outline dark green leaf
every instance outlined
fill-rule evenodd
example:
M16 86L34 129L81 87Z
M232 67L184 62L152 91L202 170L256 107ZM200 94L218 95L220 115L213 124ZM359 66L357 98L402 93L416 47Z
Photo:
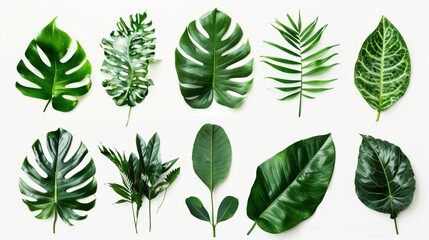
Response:
M177 161L180 158L175 158L177 159L174 159L170 161L166 162L162 164L162 173L166 173Z
M185 202L191 214L195 217L201 220L205 221L210 222L210 218L208 213L207 211L200 200L196 197L192 197L194 196L187 198Z
M292 99L299 95L300 94L302 93L299 91L298 92L288 95L278 100L287 100Z
M280 71L285 73L294 74L301 73L300 70L298 70L294 69L281 66L270 62L265 60L260 61L263 62Z
M290 23L297 32L300 32L299 28L297 26L293 20L290 16L291 15L287 14L287 17Z
M293 29L290 28L281 22L279 20L275 19L276 24L278 24L280 26L287 32L294 37L296 38L294 39L298 39L299 35L299 33Z
M244 95L248 92L252 84L253 80L243 81L234 81L233 79L249 77L253 70L253 59L236 67L235 64L249 56L251 51L250 45L248 41L241 45L238 45L243 37L243 32L241 28L237 23L230 34L225 38L227 32L231 25L231 19L228 15L216 9L200 17L199 22L209 37L207 37L197 29L197 22L193 21L188 25L180 40L179 48L175 51L175 61L176 69L180 84L180 90L187 104L194 108L206 108L210 106L214 98L220 104L228 107L235 108L239 107L245 99ZM233 91L236 95L228 93ZM237 46L237 49L230 51Z
M16 81L16 88L23 94L30 97L47 100L45 111L51 101L53 108L59 111L66 112L73 110L76 106L78 102L77 97L81 96L87 93L91 86L90 74L92 70L91 65L87 59L85 52L79 42L77 42L77 49L67 61L62 62L72 44L72 41L69 35L56 27L56 17L41 31L35 39L31 41L25 53L25 55L30 64L37 70L39 74L34 73L21 59L17 67L19 74L31 84L36 84L38 88L26 86ZM38 53L39 48L47 58L50 64L44 64L43 57Z
M300 33L301 41L306 41L308 37L313 32L318 21L318 18L317 18L311 23Z
M130 189L128 189L125 187L118 184L112 183L107 184L119 195L126 199L131 201L131 194Z
M299 86L295 87L283 87L275 88L283 92L289 92L294 91L302 88Z
M303 88L302 90L305 92L315 93L327 91L332 89L334 88Z
M113 204L115 204L129 203L132 203L130 201L125 199L120 199L122 200L119 200Z
M335 66L339 64L337 63L326 66L321 66L313 69L309 71L304 73L303 76L307 77L318 76L324 73L325 73L330 70Z
M414 174L409 160L399 147L389 142L374 138L370 136L362 135L363 139L359 151L359 155L355 179L356 194L364 205L376 211L389 214L392 219L395 219L395 225L397 234L396 218L398 214L409 206L412 201L416 183L414 178Z
M238 208L239 203L238 199L232 196L226 196L222 201L218 209L217 218L217 224L223 221L225 221L229 219L234 215Z
M284 79L282 78L268 77L266 78L271 79L278 82L286 84L292 84L299 83L302 81L298 80Z
M336 79L332 79L328 80L316 80L302 81L303 85L315 86L319 86L331 83L332 82L338 80Z
M337 46L339 46L339 44L334 45L330 46L329 46L322 49L318 51L303 59L303 63L304 62L315 60L322 56L326 53L331 49Z
M287 59L275 57L267 56L260 56L263 58L269 59L280 63L287 64L296 65L300 65L301 63L299 62Z
M223 128L217 125L205 124L199 131L196 137L193 147L192 158L194 171L197 175L212 192L227 176L229 172L231 164L232 152L229 139Z
M299 40L295 38L291 35L274 25L271 25L276 29L277 29L284 39L285 40L294 48L297 50L300 50L299 46L296 44L299 44Z
M119 106L127 105L133 107L142 102L148 94L149 86L153 85L152 80L147 77L149 64L153 60L155 52L155 37L153 37L154 29L151 21L147 20L147 14L145 12L129 16L129 25L121 18L117 25L118 29L110 33L110 38L103 38L101 45L104 51L105 59L101 71L111 77L103 81L102 84L108 94L113 97L113 101Z
M22 199L31 211L40 211L36 217L40 219L46 219L54 214L56 220L57 215L67 224L72 225L71 220L84 220L88 215L82 215L75 212L77 210L86 212L92 209L95 204L95 199L85 203L80 202L79 200L93 196L97 189L97 184L94 177L96 169L92 159L80 170L71 176L68 175L71 171L82 165L82 162L87 154L87 149L82 142L74 154L69 154L70 149L73 137L70 133L63 129L59 128L58 130L48 133L46 146L49 153L48 157L44 152L40 140L35 141L32 147L37 165L43 172L46 177L42 176L30 162L26 157L21 168L32 182L45 191L39 191L32 187L20 178L19 185L21 193L34 200ZM78 187L71 192L70 189ZM54 222L54 233L55 231L55 220Z
M279 233L288 230L308 218L314 213L321 202L326 192L333 173L335 160L335 148L330 134L326 135L318 136L296 142L257 167L256 178L251 190L247 206L247 215L251 219L263 230L271 233Z
M398 30L388 19L383 16L377 28L368 37L363 44L360 51L355 67L355 85L369 105L378 112L376 121L379 120L380 113L387 110L399 100L405 93L409 85L411 70L411 63L408 48L403 38Z
M323 65L324 63L328 61L333 57L337 55L338 55L338 53L334 53L327 57L322 59L316 60L304 66L303 65L303 69L319 67Z

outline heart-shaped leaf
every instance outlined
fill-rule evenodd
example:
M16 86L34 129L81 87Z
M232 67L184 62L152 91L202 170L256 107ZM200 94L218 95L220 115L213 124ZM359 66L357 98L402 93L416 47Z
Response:
M195 217L201 220L205 221L210 222L210 217L208 212L205 208L203 204L199 198L193 196L188 198L185 201L188 208L191 214Z
M110 75L110 78L103 81L103 86L108 94L113 97L113 101L119 106L129 105L130 109L130 113L132 108L143 101L148 94L149 86L153 85L153 81L147 77L149 65L153 59L155 52L155 38L152 36L155 30L152 26L152 22L147 19L147 12L140 14L130 15L129 20L129 25L121 18L117 24L118 30L112 31L109 38L103 38L101 45L104 51L105 59L101 71ZM128 114L127 126L130 119Z
M251 190L247 206L247 215L251 219L263 230L270 233L280 233L292 228L312 215L316 210L323 199L326 192L333 173L335 161L335 148L330 134L327 135L317 136L296 142L258 166L256 174L256 178Z
M84 220L88 215L79 215L75 210L88 211L94 207L95 203L95 199L85 203L79 200L95 195L97 184L94 176L96 169L92 159L80 170L70 176L70 172L79 167L87 154L87 148L81 143L75 154L68 154L72 143L72 134L61 128L47 134L47 148L49 152L49 157L44 152L40 140L37 140L32 147L37 165L43 172L41 175L26 157L21 168L33 183L44 191L39 190L31 186L22 179L19 182L19 187L22 194L31 199L22 199L31 211L41 211L36 217L40 219L45 219L54 215L53 231L55 232L55 226L58 214L66 224L72 225L71 220Z
M398 30L387 18L383 16L377 28L368 37L362 45L355 67L355 85L363 97L371 107L377 111L377 116L376 121L379 121L380 113L387 110L403 96L409 85L411 70L411 65L409 53L407 46L402 36Z
M247 57L251 51L250 45L247 40L244 44L240 44L243 37L243 31L239 25L231 26L231 17L220 11L214 8L214 10L202 16L199 21L204 31L202 33L197 27L197 22L193 21L188 25L180 40L179 48L175 52L176 69L180 84L180 89L186 103L193 108L206 108L210 106L214 97L217 102L222 105L233 108L239 107L245 99L242 95L244 95L249 91L253 80L243 80L242 78L249 77L253 70L253 59L243 63L239 63ZM227 34L229 27L233 28L232 34ZM234 95L229 92L235 93Z
M224 198L219 206L217 216L217 224L223 221L225 221L233 217L238 208L239 203L238 199L232 196L228 196Z
M389 214L392 219L394 219L396 233L398 233L396 219L398 214L409 206L412 201L416 183L414 178L414 174L409 160L399 147L389 142L374 138L370 136L362 135L363 139L359 151L359 156L355 179L356 194L363 204L376 211Z
M21 76L33 85L37 85L37 87L29 86L16 82L16 87L23 95L31 97L46 100L48 101L45 107L44 112L51 101L54 109L59 111L66 112L73 110L79 101L75 98L85 94L89 91L91 84L90 75L92 70L91 65L87 59L85 52L79 42L76 42L77 46L76 51L72 54L68 52L72 44L72 40L68 34L56 27L56 17L41 31L35 39L31 41L25 53L26 58L30 64L27 64L22 60L18 63L17 70ZM50 63L45 63L44 58ZM72 55L69 59L66 55Z

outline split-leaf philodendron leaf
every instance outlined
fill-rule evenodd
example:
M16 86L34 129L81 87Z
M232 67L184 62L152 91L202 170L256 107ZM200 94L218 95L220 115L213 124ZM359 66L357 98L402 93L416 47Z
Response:
M290 27L276 19L275 24L272 26L277 30L287 43L286 46L281 45L271 42L265 42L278 49L286 57L268 56L262 56L262 61L283 74L281 77L267 77L285 86L275 88L286 95L278 100L287 100L297 98L299 99L299 105L298 116L301 116L303 97L309 99L314 99L313 94L333 89L329 87L324 86L338 79L322 79L319 76L327 72L339 63L328 63L338 53L332 53L326 54L339 45L333 45L318 49L316 48L327 25L323 26L316 31L317 18L305 27L302 26L300 13L296 22L287 14L288 19L290 23Z
M160 149L160 138L156 132L147 144L141 136L137 134L136 141L137 153L131 153L128 160L124 154L120 154L118 151L107 148L102 145L99 148L100 152L116 165L121 175L122 184L110 183L109 186L122 198L115 203L119 204L124 203L130 203L132 208L135 231L138 233L137 223L138 223L139 214L145 196L149 202L149 232L151 229L151 201L160 194L165 193L158 209L160 208L165 198L168 189L176 179L180 173L180 167L169 171L177 161L179 159L174 159L168 162L162 163L159 151Z
M355 179L356 194L363 204L372 209L379 212L390 214L390 218L394 220L396 234L398 231L396 219L398 214L409 206L412 201L416 183L414 178L414 174L409 160L399 147L389 142L374 138L366 135L362 135L363 139L360 147Z
M56 17L41 31L35 39L31 41L25 53L28 64L21 60L17 66L17 70L21 76L29 82L28 86L23 83L16 82L16 87L23 95L48 101L44 109L44 112L51 102L54 109L59 111L66 112L73 110L76 106L78 102L77 97L81 96L87 93L91 86L90 74L92 70L91 65L87 59L85 52L79 42L76 41L76 49L74 53L69 53L72 41L68 34L56 27ZM37 87L29 86L31 85L37 85Z
M181 37L179 47L175 53L176 69L180 84L180 89L186 103L193 108L206 108L210 106L214 98L219 104L232 108L236 108L240 106L245 99L244 95L249 91L253 80L246 80L251 74L253 70L253 59L246 60L251 51L250 45L248 41L241 43L243 36L243 31L238 24L231 25L231 17L220 11L214 8L214 10L202 16L199 20L202 30L197 29L197 21L193 21L189 24ZM227 34L229 27L234 28L231 33ZM242 61L246 62L235 65Z
M113 101L119 106L126 105L130 107L128 116L127 125L130 117L131 109L143 101L148 94L149 86L153 85L153 81L147 77L149 64L153 60L155 52L155 37L152 36L155 30L152 26L152 21L147 20L147 12L139 13L134 16L130 15L129 20L129 25L121 18L117 24L118 30L112 31L109 39L103 37L101 45L104 51L105 59L101 71L111 76L109 79L103 81L102 84L108 94L113 97Z
M360 51L355 67L355 85L363 97L371 107L377 111L377 116L376 120L378 122L381 112L385 111L397 102L405 93L409 85L411 70L411 65L409 53L406 43L398 30L387 18L383 16L377 28L368 37L363 44Z
M31 211L41 211L35 217L41 219L45 219L54 215L53 230L54 234L58 215L67 224L72 225L71 220L84 220L87 216L75 211L88 211L94 207L96 199L81 201L80 200L93 196L96 192L97 184L94 176L96 169L92 159L80 170L71 175L70 174L73 170L81 166L84 159L88 151L84 144L81 143L75 153L69 153L73 138L71 134L62 128L47 134L47 141L46 145L49 155L45 154L40 140L36 140L32 147L35 157L35 161L39 169L43 171L41 175L34 165L26 157L21 168L26 174L29 180L38 186L38 188L32 187L27 180L19 179L19 186L21 193L29 198L22 199Z
M211 202L211 213L210 215L199 198L193 196L186 199L186 204L191 214L198 219L209 222L212 226L213 237L216 237L216 226L221 222L230 219L235 213L239 204L238 199L232 196L228 196L223 199L217 211L217 218L215 218L214 211L214 189L225 180L229 173L232 156L232 152L229 139L223 128L217 125L205 124L199 131L196 137L193 148L192 157L194 171L197 175L210 190Z
M330 134L327 135L317 136L296 142L258 166L256 173L256 178L251 190L247 206L247 216L255 222L248 234L252 231L256 224L263 230L270 233L280 233L294 227L311 216L315 211L323 199L334 171L335 157L335 147Z

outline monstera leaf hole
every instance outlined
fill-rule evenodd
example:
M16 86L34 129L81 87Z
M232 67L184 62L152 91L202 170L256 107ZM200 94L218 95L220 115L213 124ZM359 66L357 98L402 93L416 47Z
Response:
M179 80L180 91L186 103L193 108L208 108L212 103L214 98L220 104L232 108L237 108L244 102L245 96L251 87L253 80L251 76L253 69L253 59L250 54L251 52L249 41L243 37L243 32L239 24L235 23L228 15L216 9L205 14L198 20L192 21L187 27L180 39L179 45L175 53L175 60L176 70Z
M41 219L47 219L53 216L53 231L55 234L58 215L66 224L73 225L72 221L82 220L87 217L86 212L93 208L95 204L95 193L97 188L97 184L95 178L95 166L93 161L87 154L87 150L84 144L73 142L72 134L61 128L56 131L48 133L46 145L39 140L36 140L32 147L35 158L30 158L26 157L22 166L23 174L19 181L19 187L23 197L23 201L28 207L30 211L36 212L36 218Z
M16 82L16 87L23 95L44 100L47 100L44 110L52 103L53 108L59 111L66 112L73 110L76 106L79 98L87 93L91 87L91 82L90 77L92 70L91 65L87 59L85 52L79 42L71 40L68 34L56 27L56 17L39 33L35 39L31 41L25 53L25 58L20 61L17 66L17 70L22 77L28 81L22 82Z

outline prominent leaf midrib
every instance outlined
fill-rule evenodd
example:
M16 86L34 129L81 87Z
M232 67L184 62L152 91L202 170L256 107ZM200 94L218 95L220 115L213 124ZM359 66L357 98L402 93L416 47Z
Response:
M216 60L217 62L216 55L216 41L217 43L216 34L216 26L217 28L216 16L217 12L215 12L214 15L214 24L213 41L213 48L212 46L213 54L213 75L212 88L215 89L216 87L216 81L217 75L216 77L217 71L217 67Z
M212 127L212 131L210 133L211 137L210 154L210 192L213 192L214 188L213 179L213 157L214 139L214 127Z
M131 43L136 34L134 31L128 38L128 40L126 48L126 58L129 63L130 68L129 71L129 80L127 86L127 95L129 95L131 91L131 87L133 80L135 71L132 60L131 59L130 53Z
M379 86L380 92L379 90L378 105L378 111L381 111L382 100L383 92L383 87L384 71L385 45L386 47L385 31L386 33L385 24L385 20L383 16L382 24L383 32L383 37L382 35L383 40L381 57L380 70Z
M307 163L303 169L300 172L288 186L279 194L265 210L260 214L258 218L266 214L265 213L277 202L278 202L280 197L282 197L285 192L289 190L291 185L293 185L296 181L303 173L307 168L307 167L314 159L314 158L320 151L325 145L327 141L330 137L328 137L324 142L323 144Z

